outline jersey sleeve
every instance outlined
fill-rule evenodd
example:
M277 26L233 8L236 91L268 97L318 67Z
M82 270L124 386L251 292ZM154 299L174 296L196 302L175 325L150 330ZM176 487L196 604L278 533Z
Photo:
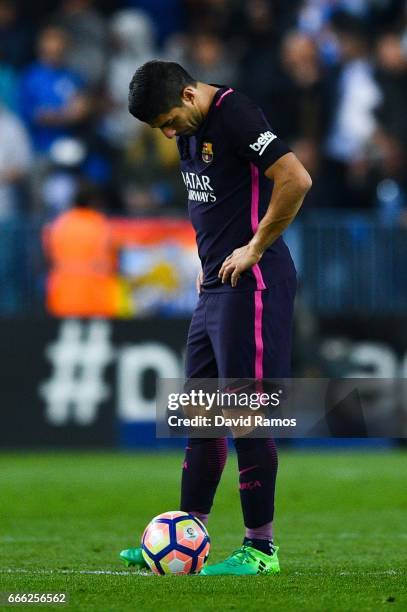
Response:
M227 97L228 104L224 104L223 115L224 126L230 143L235 150L238 156L255 165L263 172L281 157L292 150L274 133L262 110L252 101L241 94L236 93Z

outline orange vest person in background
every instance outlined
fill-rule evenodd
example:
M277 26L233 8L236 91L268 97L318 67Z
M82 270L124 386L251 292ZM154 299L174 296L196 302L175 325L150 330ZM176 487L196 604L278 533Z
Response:
M63 213L44 230L44 246L51 267L47 282L47 309L50 314L59 317L113 317L118 314L119 304L119 287L117 273L116 253L112 241L108 218L102 213L96 210L99 198L97 190L85 185L78 192L73 209Z

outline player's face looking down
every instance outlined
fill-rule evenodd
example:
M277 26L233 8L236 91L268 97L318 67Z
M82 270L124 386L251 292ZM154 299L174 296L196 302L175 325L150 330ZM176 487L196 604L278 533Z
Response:
M181 105L174 107L167 112L160 115L153 120L150 124L151 127L160 129L166 137L171 139L176 136L188 136L194 134L198 129L204 118L204 114L201 108L197 89L191 86L187 86L184 90L181 96Z

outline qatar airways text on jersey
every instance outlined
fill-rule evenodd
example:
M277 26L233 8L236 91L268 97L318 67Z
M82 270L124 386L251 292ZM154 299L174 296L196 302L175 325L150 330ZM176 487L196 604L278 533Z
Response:
M210 182L210 177L202 174L199 175L193 172L188 172L182 171L182 176L188 191L188 198L190 201L205 202L216 202L216 196Z

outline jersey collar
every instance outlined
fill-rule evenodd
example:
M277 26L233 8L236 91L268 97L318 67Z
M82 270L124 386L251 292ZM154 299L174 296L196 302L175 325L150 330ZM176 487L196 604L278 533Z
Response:
M225 85L210 83L209 85L213 86L218 88L213 98L207 113L203 121L196 134L198 141L202 136L203 132L208 124L208 121L212 115L216 107L216 104L222 95L229 87Z

